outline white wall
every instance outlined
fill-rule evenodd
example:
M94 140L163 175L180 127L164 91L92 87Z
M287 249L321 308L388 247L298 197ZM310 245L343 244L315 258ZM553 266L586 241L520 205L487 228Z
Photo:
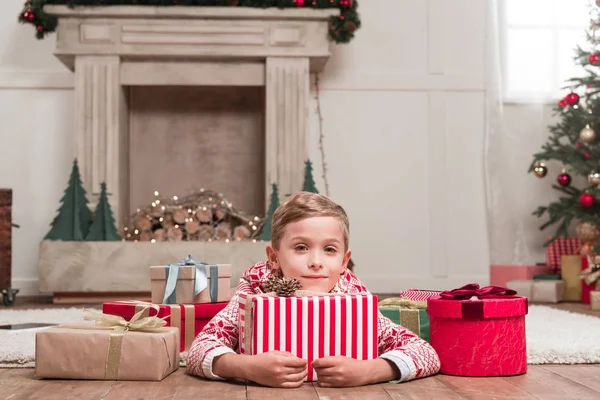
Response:
M485 2L478 0L389 0L363 1L359 4L363 25L352 44L337 46L322 78L321 99L331 195L348 210L351 220L351 243L358 274L373 292L396 292L406 287L439 288L453 287L469 282L487 284L489 260L486 235L483 172L483 144L485 124L484 56ZM34 293L37 276L37 248L53 217L67 180L74 152L70 111L73 105L70 74L52 55L54 35L42 41L34 40L32 26L22 27L15 22L21 2L0 2L2 53L0 57L0 111L4 125L1 133L0 186L14 189L13 221L23 226L13 232L13 284L25 293ZM311 122L310 157L314 161L317 184L321 190L317 116L313 113Z

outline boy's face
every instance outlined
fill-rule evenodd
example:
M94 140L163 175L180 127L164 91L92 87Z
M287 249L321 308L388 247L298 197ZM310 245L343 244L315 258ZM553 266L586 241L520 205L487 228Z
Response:
M322 292L329 292L335 285L346 268L351 254L349 250L345 251L343 229L338 219L330 216L324 217L311 217L293 222L286 226L284 233L280 241L279 249L275 249L270 244L267 248L267 254L270 264L275 269L281 269L284 277L296 278L300 281L303 290Z

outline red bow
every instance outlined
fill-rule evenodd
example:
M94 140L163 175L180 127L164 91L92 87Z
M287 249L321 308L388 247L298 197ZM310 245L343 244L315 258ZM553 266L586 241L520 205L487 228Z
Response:
M498 286L489 286L481 288L475 283L473 284L468 284L460 288L444 291L439 294L442 299L455 300L468 300L474 296L480 299L489 298L500 298L513 296L518 293L514 290L513 290Z

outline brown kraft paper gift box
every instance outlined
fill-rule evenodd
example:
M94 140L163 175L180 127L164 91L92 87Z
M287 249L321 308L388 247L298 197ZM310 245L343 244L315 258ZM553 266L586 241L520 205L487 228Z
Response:
M58 326L36 333L36 357L35 374L41 378L107 380L160 381L179 368L179 350L180 344L178 328L168 327L159 328L154 332L131 331L123 332L122 335L116 334L112 328L103 328L92 325L88 328L69 328L69 325ZM120 335L123 343L118 343ZM116 343L109 343L116 340Z
M212 301L210 295L211 280L216 278L211 273L211 269L208 264L206 267L207 287L198 294L194 296L196 266L190 265L180 266L175 291L175 303L182 304L221 302L230 301L231 281L232 269L231 264L217 264L218 294L217 298ZM169 266L150 266L151 292L151 302L157 304L163 304L164 295L167 283L167 273Z
M565 283L563 301L582 301L582 282L580 275L582 268L582 255L570 255L561 257L561 276Z

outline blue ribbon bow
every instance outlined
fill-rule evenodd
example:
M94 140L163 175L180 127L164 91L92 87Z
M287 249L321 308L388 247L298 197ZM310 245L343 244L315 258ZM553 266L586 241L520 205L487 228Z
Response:
M195 261L191 256L187 256L184 260L175 263L169 264L165 270L166 282L165 291L162 304L177 304L176 293L176 286L180 267L195 265L194 288L194 297L209 286L207 272L207 266L210 270L210 281L209 294L211 302L216 302L218 299L218 265Z

